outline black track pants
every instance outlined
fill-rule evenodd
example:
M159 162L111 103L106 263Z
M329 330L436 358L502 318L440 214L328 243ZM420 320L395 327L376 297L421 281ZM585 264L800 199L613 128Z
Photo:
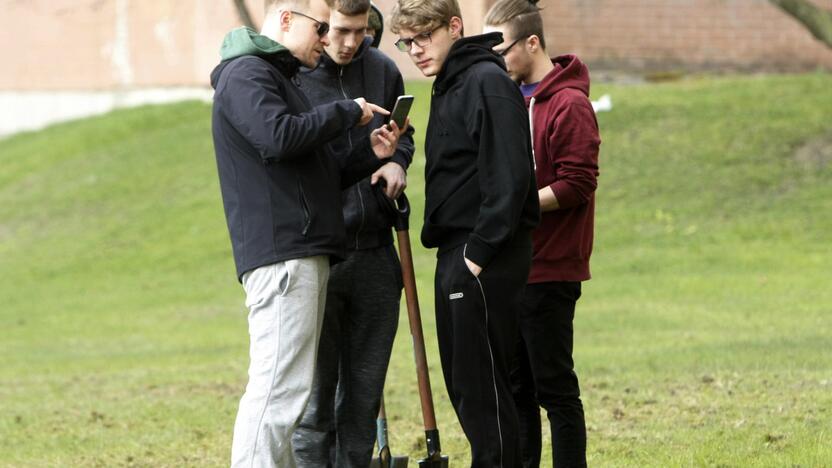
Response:
M520 466L519 427L518 418L511 392L509 370L516 344L517 328L516 312L527 280L531 259L531 244L528 232L517 235L477 277L473 276L464 261L465 245L442 252L438 259L435 281L436 317L439 347L443 373L449 396L471 447L473 467L502 467L511 468Z

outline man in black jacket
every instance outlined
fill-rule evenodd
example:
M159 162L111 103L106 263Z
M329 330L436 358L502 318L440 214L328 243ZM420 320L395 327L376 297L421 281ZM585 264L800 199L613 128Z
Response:
M378 180L385 179L387 195L394 199L400 194L406 183L405 171L413 158L413 129L409 128L401 138L394 156L374 174L343 191L343 211L347 233L347 258L331 269L327 288L326 309L320 341L314 387L310 401L292 441L298 466L310 468L328 466L364 468L370 464L376 434L375 423L398 322L402 283L399 263L393 244L391 220L384 215L375 193ZM315 106L359 96L392 110L398 96L405 93L401 74L393 61L371 45L374 39L365 36L371 4L369 0L336 0L331 15L330 43L316 68L303 70L298 74L301 88ZM357 143L366 139L369 129L385 124L385 118L379 114L367 127L353 128L331 144L341 154L348 154Z
M531 258L531 230L540 219L526 110L522 95L505 71L504 62L491 48L502 41L500 33L463 38L463 26L456 0L399 0L393 10L390 28L400 36L396 46L408 55L425 76L435 76L426 141L426 199L422 243L427 247L438 247L435 291L437 330L442 366L447 390L472 449L472 466L520 466L517 414L510 389L509 364L513 353L517 328L515 311L529 274Z
M312 385L330 261L344 256L344 228L339 191L380 167L379 158L391 157L398 141L399 129L378 129L357 145L352 157L340 163L325 145L349 128L370 123L374 111L387 112L358 97L313 107L293 82L300 65L314 66L328 42L330 6L323 0L269 0L261 35L243 27L228 33L221 49L222 60L210 77L215 91L213 111L213 135L223 202L238 275L246 293L246 304L249 309L250 356L249 381L239 406L232 448L232 466L295 466L290 439L306 406Z

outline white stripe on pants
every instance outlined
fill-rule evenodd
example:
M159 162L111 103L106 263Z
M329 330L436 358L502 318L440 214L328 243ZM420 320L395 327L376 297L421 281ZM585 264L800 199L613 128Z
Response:
M324 310L329 264L328 256L317 256L286 261L258 268L245 274L242 279L249 311L250 357L249 380L240 404L235 424L232 448L232 467L295 467L290 439L309 401Z

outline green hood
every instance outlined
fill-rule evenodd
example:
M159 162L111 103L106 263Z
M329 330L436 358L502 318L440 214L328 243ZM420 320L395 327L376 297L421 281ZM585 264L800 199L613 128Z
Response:
M245 27L239 27L229 32L224 39L220 51L221 59L226 60L246 55L255 55L260 56L269 55L288 50L283 46L275 41L265 36L259 34L251 28Z

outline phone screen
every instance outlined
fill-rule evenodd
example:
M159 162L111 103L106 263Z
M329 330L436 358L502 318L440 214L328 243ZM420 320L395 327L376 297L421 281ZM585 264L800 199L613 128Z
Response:
M400 129L404 126L405 122L414 99L413 95L403 95L398 97L397 101L391 114L390 120L393 120Z

